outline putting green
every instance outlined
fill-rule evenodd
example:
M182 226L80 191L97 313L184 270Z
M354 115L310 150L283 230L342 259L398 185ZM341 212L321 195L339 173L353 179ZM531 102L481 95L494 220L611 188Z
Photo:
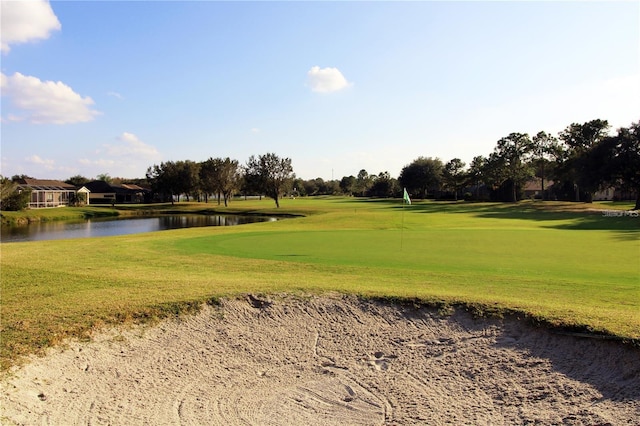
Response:
M621 286L637 284L637 260L633 248L638 246L632 241L612 241L611 233L599 231L580 232L563 230L532 229L433 229L416 231L410 230L276 231L229 234L176 240L174 247L185 254L193 253L223 255L236 257L320 264L333 267L338 265L359 267L409 270L427 273L443 273L482 277L500 276L548 282L585 282ZM618 246L621 250L611 250L612 244ZM597 247L607 247L603 251Z

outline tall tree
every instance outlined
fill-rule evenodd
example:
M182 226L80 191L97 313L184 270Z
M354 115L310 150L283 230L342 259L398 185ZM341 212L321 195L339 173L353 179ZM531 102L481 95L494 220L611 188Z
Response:
M358 174L356 178L355 188L355 192L360 194L361 196L365 196L372 183L373 178L368 173L365 169L361 169Z
M494 200L503 200L508 198L503 195L505 183L508 179L508 170L506 160L497 153L496 152L492 152L482 166L482 174L484 182L487 186L492 194L491 198Z
M469 183L475 187L475 199L480 199L480 183L483 182L483 177L484 169L487 159L483 156L475 156L469 166L468 174Z
M494 152L504 163L507 173L507 178L511 187L509 201L514 202L518 200L517 192L517 188L522 186L532 176L525 162L525 156L531 151L532 145L528 134L516 133L512 133L507 136L502 138L498 141Z
M408 193L413 196L415 195L424 199L428 198L429 191L435 191L439 189L442 181L443 167L443 163L439 158L423 157L419 157L411 163L403 168L398 179L401 186L407 189Z
M544 202L545 192L545 179L548 175L550 166L561 156L561 150L557 138L543 131L539 131L532 139L532 150L531 148L532 161L536 170L536 174L541 180L541 193L542 199Z
M176 190L178 195L184 194L188 203L190 194L196 194L200 187L199 174L199 163L189 160L185 160L183 161L177 161L175 164L177 171L177 175Z
M389 173L385 171L378 174L373 181L373 183L369 189L368 195L374 197L384 197L382 198L392 197L398 190L398 185L396 179L392 178Z
M463 168L467 165L459 158L454 158L445 164L443 171L443 180L447 188L451 189L454 193L454 198L457 202L458 198L458 192L464 183L466 178L466 175Z
M581 124L573 123L559 133L559 137L568 148L572 150L584 151L607 136L610 127L607 120L595 119Z
M265 194L263 177L259 159L252 154L247 161L243 168L243 185L242 185L245 196L249 194L255 194L261 196Z
M176 162L168 161L157 165L150 166L147 170L146 177L150 184L153 192L159 196L162 201L170 200L173 205L175 201L175 196L180 194L183 186L180 184L179 179L178 167Z
M590 150L601 141L606 138L610 127L607 120L596 119L582 124L573 123L564 130L559 133L559 138L563 143L564 153L559 168L564 179L573 183L575 190L575 201L580 201L580 193L584 193L584 200L587 202L592 202L593 194L597 188L597 181L593 179L592 169L594 157L589 154Z
M325 181L325 186L324 190L326 195L334 195L339 194L341 193L340 182L341 181L335 180Z
M341 180L339 186L340 186L340 190L346 195L352 195L355 189L356 182L356 178L352 175L350 176L344 176Z
M274 199L277 208L280 207L279 201L281 196L284 191L292 182L295 177L293 170L292 163L290 158L281 158L273 153L267 153L256 158L251 155L245 167L245 183L250 182L251 186Z
M633 190L636 194L635 210L640 210L640 121L631 124L628 128L619 128L616 137L611 138L614 142L613 150L614 154L614 159L611 169L613 180L617 181L621 187Z
M302 182L302 186L304 194L309 196L318 195L321 190L321 186L324 186L324 181L320 178L308 180Z
M240 184L240 172L238 160L233 160L227 157L225 159L220 161L220 170L219 177L220 181L219 185L221 194L222 192L225 207L227 207L230 199L233 195L233 192L237 190Z
M218 162L210 157L210 158L201 163L199 172L200 176L200 186L205 198L205 203L207 203L209 196L217 193L218 189Z

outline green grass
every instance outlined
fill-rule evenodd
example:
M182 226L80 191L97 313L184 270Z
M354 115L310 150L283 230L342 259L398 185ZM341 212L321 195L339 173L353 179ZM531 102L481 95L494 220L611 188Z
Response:
M371 297L420 299L429 303L474 305L480 309L516 311L546 323L585 329L631 339L640 339L640 219L629 217L605 217L588 209L630 208L623 204L522 203L514 204L416 203L403 209L398 201L327 198L283 200L279 212L306 216L300 218L225 228L198 228L105 238L3 244L1 248L2 304L0 358L4 370L26 354L37 353L70 337L84 337L105 325L153 319L197 309L200 303L246 293L300 293L345 292ZM255 201L234 201L226 212L276 213L271 200ZM218 207L212 204L180 204L165 209L182 209L195 212Z

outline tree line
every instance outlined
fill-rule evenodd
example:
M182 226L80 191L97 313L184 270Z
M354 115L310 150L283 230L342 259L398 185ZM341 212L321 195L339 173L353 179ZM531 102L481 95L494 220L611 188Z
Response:
M556 135L541 131L532 137L525 133L512 133L498 140L492 153L487 156L475 156L467 169L461 159L455 158L445 164L438 159L421 157L403 168L398 182L415 196L426 198L431 194L436 196L444 190L456 200L462 188L471 190L465 195L470 198L481 198L480 191L484 189L487 199L499 201L516 201L522 198L525 185L534 178L538 178L541 184L541 198L591 202L596 191L610 186L636 196L636 209L640 208L640 121L619 129L615 135L609 135L610 126L606 120L597 119L580 124L574 122Z
M526 133L511 133L497 141L493 151L488 156L476 155L468 166L460 158L454 158L445 163L438 158L420 157L403 167L397 179L391 177L388 172L370 175L364 168L355 176L343 177L340 181L325 182L320 179L298 182L296 186L311 195L337 193L377 197L400 197L405 187L412 198L457 199L461 197L470 200L515 201L523 199L525 185L536 177L541 184L540 199L547 199L591 202L596 191L609 187L622 191L636 199L635 209L640 209L640 121L619 129L616 134L610 136L610 126L606 120L596 119L583 123L573 123L555 135L542 131L531 137Z
M244 165L240 165L238 161L230 158L210 158L202 162L195 162L190 160L168 161L148 167L145 179L133 179L113 178L106 173L98 175L95 180L105 181L111 185L136 184L150 190L148 202L169 202L173 203L183 197L188 201L193 200L208 202L210 197L216 197L219 205L222 201L226 207L233 194L268 196L272 198L279 209L283 194L291 192L294 176L291 158L282 158L273 153L256 156L252 155ZM0 210L21 210L27 207L30 197L30 190L17 191L19 180L32 178L26 175L15 175L11 179L0 176ZM79 188L91 180L78 174L64 181Z
M363 169L355 176L346 176L338 180L325 181L321 178L302 180L294 175L291 158L282 158L273 153L250 157L244 165L231 158L210 158L202 162L186 160L163 162L148 168L145 179L126 180L151 189L154 201L173 202L181 197L208 202L211 196L226 206L234 194L270 196L279 208L282 196L345 195L375 197L400 197L405 187L412 198L458 199L462 197L469 200L516 201L523 198L525 185L536 177L541 184L540 198L591 202L596 191L608 186L635 195L636 209L640 209L640 121L619 129L611 136L607 120L597 119L580 124L574 122L556 135L541 131L531 137L526 133L511 133L497 141L493 151L487 156L480 155L473 158L469 166L457 157L446 162L434 157L420 157L403 167L398 178L393 178L387 171L372 175ZM20 176L14 176L11 180L3 178L2 195L11 194L10 183ZM81 176L74 176L65 182L80 186L89 180ZM120 182L125 180L99 174L97 180Z
M280 199L285 192L290 190L294 176L291 158L281 158L273 152L257 156L251 156L245 165L241 166L238 161L228 158L210 158L204 162L182 161L169 161L149 167L146 173L146 179L158 201L169 201L173 203L178 196L183 195L188 202L190 198L207 202L210 196L216 196L219 204L222 199L226 207L232 195L240 192L246 195L267 195L274 200L278 209Z

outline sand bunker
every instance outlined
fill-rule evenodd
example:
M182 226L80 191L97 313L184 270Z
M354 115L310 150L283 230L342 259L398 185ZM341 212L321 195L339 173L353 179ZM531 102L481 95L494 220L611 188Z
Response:
M557 335L545 330L533 328L515 320L475 320L462 311L443 317L432 309L384 304L347 297L302 299L287 297L266 301L253 298L224 301L220 307L206 307L196 316L163 322L157 327L106 333L90 343L76 343L33 361L2 381L2 424L219 425L257 425L560 424L583 425L610 424L638 424L640 417L640 351L614 342Z

